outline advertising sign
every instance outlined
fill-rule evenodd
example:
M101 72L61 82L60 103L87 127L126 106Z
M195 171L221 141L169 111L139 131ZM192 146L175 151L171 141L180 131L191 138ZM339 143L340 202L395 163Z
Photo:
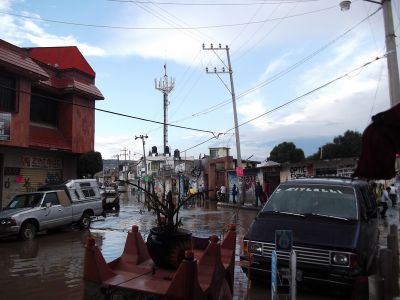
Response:
M236 175L239 177L243 177L244 174L243 169L242 167L236 167Z

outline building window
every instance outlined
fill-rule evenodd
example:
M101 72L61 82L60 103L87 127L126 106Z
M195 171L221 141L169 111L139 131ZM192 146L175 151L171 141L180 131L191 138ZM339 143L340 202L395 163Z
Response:
M55 100L53 100L55 97L33 88L31 96L30 115L30 121L34 123L56 127L57 127L58 113L58 102Z
M218 156L218 150L216 149L210 149L210 157L213 158L217 158Z
M16 78L0 75L0 111L11 112L16 112L17 110L16 99Z

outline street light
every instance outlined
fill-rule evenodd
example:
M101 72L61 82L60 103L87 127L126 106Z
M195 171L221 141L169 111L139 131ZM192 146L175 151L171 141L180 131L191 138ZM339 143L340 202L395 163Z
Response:
M397 56L395 36L394 30L392 8L391 4L391 0L373 1L375 0L362 0L369 2L377 4L382 5L384 21L385 35L385 39L387 56L387 60L389 81L390 107L392 107L400 103L400 91L399 74ZM350 10L351 1L343 1L339 3L342 11Z

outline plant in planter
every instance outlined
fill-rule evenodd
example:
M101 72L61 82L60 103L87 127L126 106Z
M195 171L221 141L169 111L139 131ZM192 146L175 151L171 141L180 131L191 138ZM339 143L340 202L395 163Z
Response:
M144 192L146 197L145 204L149 210L155 213L157 220L157 226L151 229L146 243L150 255L157 266L168 268L177 268L184 257L185 250L192 249L192 236L191 232L180 227L182 224L179 215L179 210L192 199L197 196L197 193L181 198L179 194L177 200L174 201L171 190L165 195L160 196L155 193L153 180L149 183L150 189L149 191L140 186L128 181L124 181L131 185Z

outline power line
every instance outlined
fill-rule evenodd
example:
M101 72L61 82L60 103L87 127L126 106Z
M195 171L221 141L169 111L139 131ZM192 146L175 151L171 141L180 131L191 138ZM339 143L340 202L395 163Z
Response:
M41 97L41 98L68 104L89 109L115 115L142 121L154 123L162 125L165 125L177 128L183 129L200 132L209 133L215 136L216 133L212 131L194 128L183 126L171 124L153 120L135 116L116 112L111 111L103 109L92 107L85 105L75 103L71 103L70 101L65 100L51 97L35 93L19 90L18 92L16 88L11 88L0 83L0 87L8 89L17 92L33 96Z
M124 0L105 0L111 2L131 3L150 4L164 5L185 6L241 6L264 5L286 4L295 3L299 3L316 2L321 0L284 0L278 1L280 0L266 1L253 2L237 3L225 3L221 2L217 3L212 3L208 2L202 3L177 2L162 2L146 1Z
M101 28L108 29L131 30L187 30L206 29L217 28L234 27L247 25L252 24L256 24L275 21L303 16L305 15L317 13L337 7L336 5L320 9L302 13L296 14L290 16L280 17L269 19L250 22L240 23L227 24L215 25L211 25L187 27L136 27L118 26L97 24L83 23L64 21L57 20L24 15L13 13L8 12L0 11L0 14L8 15L26 19L55 23L69 25L86 27Z
M257 116L238 125L240 127L252 122L266 115L281 109L286 106L298 101L303 98L317 91L330 85L339 80L349 76L353 72L361 70L367 66L387 56L387 52L383 55L375 58L375 59L365 63L359 67L356 68L324 84L305 93L282 104L268 111ZM208 139L205 141L188 148L180 152L186 152L203 144L213 139L217 139L219 136L224 135L231 131L235 129L235 127L232 127L224 132L219 134L218 135Z
M361 24L377 13L382 8L380 7L375 11L347 30L329 42L313 52L309 55L303 58L292 65L262 82L238 95L237 94L237 99L243 98L246 95L256 90L261 88L270 83L282 77L296 68L309 60L335 43L346 35L348 34ZM221 102L210 107L202 110L182 119L175 122L174 123L183 121L189 118L207 114L225 106L231 103L230 99Z

